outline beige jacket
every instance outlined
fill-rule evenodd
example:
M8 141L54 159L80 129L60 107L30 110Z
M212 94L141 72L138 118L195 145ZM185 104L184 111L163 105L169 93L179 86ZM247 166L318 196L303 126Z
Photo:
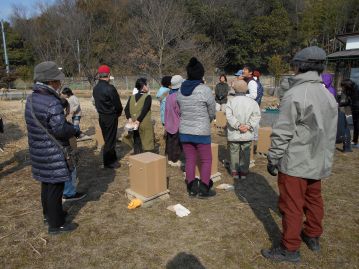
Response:
M292 82L291 87L284 95L280 105L280 111L278 120L274 126L271 137L271 147L268 154L268 159L274 164L278 164L278 170L283 173L292 176L318 180L330 176L335 146L337 123L337 104L333 96L323 87L321 79L317 72L310 71L294 76Z
M253 140L254 134L254 130L259 124L261 116L260 108L255 100L251 98L244 95L238 95L233 98L229 99L226 105L226 112L228 136L228 141L249 141ZM238 128L242 124L248 125L251 128L246 133L241 133Z

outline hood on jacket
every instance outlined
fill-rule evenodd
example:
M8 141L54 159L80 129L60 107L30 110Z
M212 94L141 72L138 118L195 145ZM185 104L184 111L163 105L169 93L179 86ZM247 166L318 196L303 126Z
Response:
M327 88L331 86L332 86L333 79L333 75L332 75L328 73L325 73L321 75L323 82L326 87Z
M190 96L195 88L200 84L202 83L202 80L185 80L182 84L180 90L182 94L182 95L186 96Z
M322 81L320 75L315 71L309 71L307 72L298 74L293 77L292 78L289 82L289 84L291 88L306 82L317 83L322 83Z

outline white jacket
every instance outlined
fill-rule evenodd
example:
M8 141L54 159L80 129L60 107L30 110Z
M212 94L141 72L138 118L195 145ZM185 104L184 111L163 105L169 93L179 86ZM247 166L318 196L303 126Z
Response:
M259 125L259 123L261 116L260 109L256 101L253 99L244 95L238 95L228 101L226 107L226 111L228 135L228 141L249 141L253 140L254 136L254 128ZM242 124L248 125L251 128L245 133L241 133L238 128Z

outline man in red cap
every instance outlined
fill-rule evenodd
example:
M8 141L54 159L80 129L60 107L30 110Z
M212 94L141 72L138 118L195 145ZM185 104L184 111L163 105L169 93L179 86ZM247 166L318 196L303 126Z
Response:
M110 68L106 65L101 65L98 69L98 77L99 81L93 90L93 97L95 102L95 106L97 111L99 115L99 124L101 128L105 144L103 148L103 159L104 167L112 169L118 168L119 166L115 149L117 136L118 117L121 115L123 108L120 99L119 95L115 87L109 83L110 77Z

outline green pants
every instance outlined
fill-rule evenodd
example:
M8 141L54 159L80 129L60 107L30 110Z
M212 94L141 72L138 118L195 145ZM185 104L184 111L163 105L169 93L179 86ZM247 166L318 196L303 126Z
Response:
M228 144L230 156L231 170L233 171L237 171L243 173L248 173L249 169L250 161L250 155L251 141L237 142L233 142L229 141Z

